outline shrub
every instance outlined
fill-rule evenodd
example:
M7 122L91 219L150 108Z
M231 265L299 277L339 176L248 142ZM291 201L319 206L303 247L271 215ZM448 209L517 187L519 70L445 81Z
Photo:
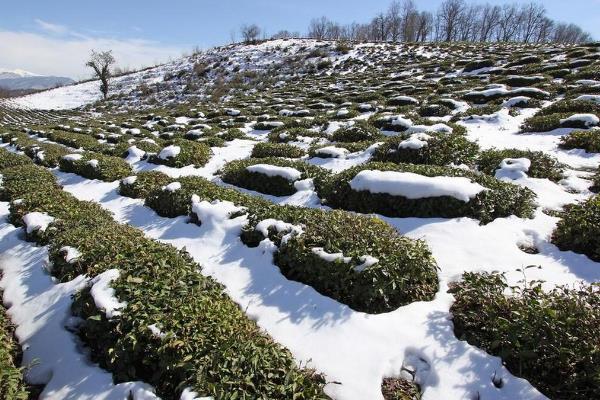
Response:
M340 211L327 211L289 206L273 206L262 208L249 215L249 223L242 235L243 242L253 247L266 237L255 229L260 220L274 219L302 227L302 233L283 241L282 236L290 233L269 229L268 236L279 246L274 257L275 263L286 277L310 285L321 293L348 305L355 310L372 313L387 312L415 301L432 299L437 289L436 264L425 243L400 236L395 229L377 218L356 215ZM327 253L343 253L340 259L326 260L313 251L320 248ZM357 266L364 264L365 256L375 257L378 261L372 265L361 268Z
M303 157L306 153L304 150L296 146L291 145L283 143L263 143L255 144L250 157L257 158L279 157L288 158L298 158Z
M312 131L305 128L277 128L272 131L268 134L268 138L269 142L276 143L286 143L292 141L296 141L300 137L316 137L321 136L319 132Z
M593 174L592 181L592 185L590 189L592 191L597 193L600 192L600 166L594 175Z
M600 195L597 195L584 202L577 204L573 204L566 206L562 218L558 223L552 237L552 242L561 250L566 251L570 250L575 252L584 254L594 261L600 261Z
M194 194L199 196L200 200L205 200L211 202L215 200L229 201L235 204L244 206L250 209L266 206L269 202L260 198L244 194L236 190L220 186L205 179L200 177L183 177L176 180L182 185L180 189L174 191L164 190L161 186L157 185L153 190L149 188L149 192L146 198L145 205L156 211L160 216L167 217L172 217L189 215L191 211L191 199Z
M54 168L58 166L61 158L70 153L70 152L66 147L56 144L39 142L38 144L27 146L24 150L25 154L32 159L38 164L47 167Z
M209 161L211 154L211 150L209 146L200 142L196 142L184 139L176 139L165 143L169 146L174 146L175 148L179 147L179 152L176 156L172 157L161 156L161 154L153 155L149 157L148 162L156 164L161 164L176 168L180 168L192 165L196 167L202 167Z
M334 147L340 149L346 149L350 153L360 152L365 150L375 142L369 141L362 141L358 142L343 142L323 144L316 145L310 147L309 152L309 157L328 158L332 157L331 155L319 152L319 148L320 149L327 147Z
M8 317L5 313L5 309L0 304L0 398L10 400L26 400L30 397L23 378L23 369L16 366L15 360L19 351L18 346L14 340L14 330Z
M549 179L553 181L558 181L563 179L564 166L555 158L540 151L533 151L513 149L505 149L501 150L495 149L489 149L480 153L477 159L477 165L479 170L486 174L494 176L502 161L507 158L527 158L532 162L527 175L534 178Z
M316 166L305 163L301 161L293 161L275 158L265 158L263 159L254 159L238 160L230 162L224 166L221 172L221 177L224 182L247 189L254 190L263 193L278 196L283 196L290 195L296 192L295 182L302 179L314 178L325 175L326 171ZM264 164L279 167L292 168L300 172L300 177L294 181L282 176L269 176L263 173L248 171L247 168L257 164Z
M600 105L597 104L591 101L573 100L562 100L556 102L552 104L547 107L543 108L536 113L537 116L544 115L549 115L559 113L565 114L582 113L596 113L600 114Z
M524 121L521 127L521 132L547 132L561 127L560 119L568 118L571 114L559 113L554 114L546 115L535 115L529 118Z
M3 169L16 166L23 165L27 165L31 163L31 160L27 156L19 154L13 153L4 150L0 152L0 169Z
M483 224L489 222L496 218L516 215L523 218L530 217L535 207L533 201L535 197L534 193L528 189L510 183L502 182L494 178L455 168L424 165L402 164L373 162L354 167L316 182L316 186L319 196L328 206L364 213L378 213L392 217L441 217L450 218L467 216L480 219ZM466 177L488 189L480 192L467 203L450 196L431 197L414 199L382 193L371 193L367 191L356 191L351 188L350 181L362 170L370 170L408 172L431 177L435 176Z
M485 59L487 60L478 60L467 63L464 67L463 71L466 72L471 72L479 69L492 67L495 65L495 61L490 59Z
M353 142L377 140L383 136L377 128L363 121L357 121L352 125L347 127L343 127L335 131L331 137L331 140L338 142Z
M419 115L422 117L442 117L451 114L452 110L448 107L444 105L440 104L431 104L420 107L418 110Z
M587 152L592 153L600 153L600 130L589 130L585 131L576 131L572 132L567 135L561 137L559 147L565 149L583 149Z
M69 155L64 157L59 160L59 166L62 171L74 173L83 177L90 179L97 179L109 182L121 179L132 174L131 166L127 162L120 158L105 155L97 153L85 152L86 153L76 154L82 158L74 158Z
M156 171L143 171L131 177L128 177L121 180L119 186L119 193L123 196L134 198L146 198L150 192L171 182L173 179L163 173Z
M299 369L290 353L264 334L223 291L222 286L198 272L199 268L187 254L167 245L146 238L141 231L114 221L109 212L93 213L88 203L80 201L59 189L42 193L31 192L29 198L11 208L12 219L31 211L44 211L58 219L51 225L53 233L49 238L49 255L54 267L52 273L64 280L81 273L93 276L118 266L121 277L111 283L119 300L128 304L119 317L110 319L96 307L87 289L75 295L72 312L83 320L79 333L85 344L90 348L92 360L111 371L116 382L142 380L154 386L162 398L178 398L184 387L215 398L292 398L305 399L324 398L322 378L310 371ZM82 255L72 264L67 263L61 250L65 246L75 247ZM164 337L157 337L147 326L160 323ZM19 185L17 166L10 184ZM23 171L23 177L31 171Z
M378 161L400 163L427 164L442 166L452 164L459 165L463 164L472 165L479 150L479 146L475 143L468 140L465 136L459 134L431 133L426 145L418 149L398 146L412 135L404 134L390 138L375 150L372 157L372 161Z
M455 333L458 338L501 358L511 373L526 379L546 396L558 399L596 398L600 396L600 355L598 348L597 327L600 322L600 289L597 285L573 287L558 287L548 292L543 290L540 282L533 282L523 288L509 286L503 276L498 274L465 273L461 282L453 284L450 291L456 300L451 309Z

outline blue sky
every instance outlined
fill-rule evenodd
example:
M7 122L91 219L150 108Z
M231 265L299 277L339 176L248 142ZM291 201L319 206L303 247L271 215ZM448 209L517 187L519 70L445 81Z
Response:
M169 1L149 0L105 0L101 2L77 0L24 0L4 2L0 19L0 68L20 68L43 74L59 74L82 78L87 74L82 64L90 48L113 47L122 66L137 67L167 60L195 47L205 48L230 41L232 31L239 37L239 26L245 23L256 23L271 34L281 29L304 32L311 18L323 15L343 23L355 21L364 22L388 6L390 0L299 0L295 1L275 0L196 0L173 0ZM545 0L544 4L551 18L561 21L577 23L592 34L596 39L600 39L600 0ZM420 9L434 11L442 0L415 0ZM495 0L494 4L523 3L527 1Z

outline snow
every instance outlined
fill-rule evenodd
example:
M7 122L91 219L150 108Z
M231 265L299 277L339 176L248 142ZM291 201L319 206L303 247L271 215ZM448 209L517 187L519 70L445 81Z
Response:
M83 158L83 156L84 155L75 153L73 154L69 154L62 157L63 160L72 161L77 161Z
M96 159L92 159L88 161L87 162L86 164L91 166L92 168L97 169L99 165L99 161Z
M531 165L531 161L527 158L505 158L501 163L499 167L495 173L495 177L501 180L514 180L522 178L527 177L527 173Z
M567 123L576 122L580 122L584 123L586 127L596 126L600 123L600 119L594 114L575 114L567 118L559 120L561 125Z
M181 183L179 182L173 182L171 183L166 185L162 187L162 190L172 192L174 192L181 189Z
M81 254L78 249L75 248L70 246L64 246L59 249L59 253L64 253L64 259L66 262L71 264L81 257Z
M404 140L399 143L398 148L405 148L417 150L427 146L428 142L427 141L432 137L424 133L417 133L410 136L409 138Z
M343 253L329 253L325 251L322 247L315 247L311 248L311 252L320 258L327 262L331 262L331 263L335 262L339 260L343 263L349 263L353 259L350 257L344 257Z
M600 95L580 95L574 100L585 101L589 101L594 102L598 104L600 104Z
M24 215L23 218L23 223L25 224L27 233L30 234L36 231L44 232L47 228L54 220L54 218L45 213L39 212L31 212Z
M116 298L114 289L110 286L111 282L118 279L120 275L120 271L117 269L110 269L96 276L90 281L91 285L90 293L97 308L104 311L108 320L118 316L122 313L120 310L126 307L127 303L121 302Z
M76 325L76 321L71 316L72 295L86 286L86 277L80 276L68 282L56 284L44 267L48 262L48 254L47 247L40 247L20 239L20 229L14 227L7 222L8 213L8 203L0 203L0 270L2 274L0 288L3 292L4 304L8 306L8 315L16 326L15 335L23 349L22 366L26 367L26 378L29 383L45 385L39 399L52 400L78 400L82 399L115 400L125 399L132 393L134 399L158 399L153 394L153 388L142 382L129 382L114 384L112 374L104 370L89 360L87 353L81 351L80 342L66 327Z
M321 148L320 148L315 151L316 154L323 155L335 158L344 158L349 152L347 149L341 148L334 146L326 146Z
M130 163L136 161L140 160L141 158L145 156L146 152L140 149L136 146L135 145L128 148L127 153L126 161Z
M266 238L268 237L269 233L269 229L275 229L279 233L285 232L287 234L282 237L282 244L284 244L293 237L303 234L303 230L301 226L294 225L286 222L274 219L266 219L261 221L256 225L255 230L259 232Z
M137 180L137 176L133 175L135 176L130 176L122 179L121 182L125 185L133 185Z
M509 99L504 102L503 101L502 107L513 107L518 104L522 103L527 104L529 103L531 99L529 97L525 96L517 96Z
M434 197L449 196L464 202L468 202L481 192L487 189L479 184L472 182L469 178L461 177L452 177L440 176L430 177L408 172L385 171L369 170L362 170L350 182L350 187L356 191L368 191L372 193L382 193L394 196L401 196L410 199L414 199Z
M354 268L356 272L361 272L367 268L371 267L379 262L379 259L369 255L364 255L366 256L362 256L358 259L362 262Z
M257 164L246 167L246 170L250 172L263 174L272 177L278 176L291 181L295 181L301 178L302 173L296 169L291 167L283 167L266 164Z
M158 155L158 157L164 160L177 157L180 153L182 149L178 146L174 145L169 145L161 150Z

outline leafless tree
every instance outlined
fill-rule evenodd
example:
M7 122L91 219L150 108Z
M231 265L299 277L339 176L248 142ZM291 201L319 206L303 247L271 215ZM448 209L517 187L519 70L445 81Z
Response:
M253 24L249 25L243 25L240 30L243 39L245 43L250 43L257 42L255 41L259 38L261 31L261 30L256 24Z
M501 10L500 6L487 4L482 8L481 15L480 33L479 40L482 42L486 42L490 40L494 31L498 28L500 22Z
M520 21L521 31L521 40L526 43L531 42L537 29L538 29L541 22L545 17L546 11L545 7L541 4L532 2L523 6L521 10L521 17Z
M312 19L310 23L309 28L308 36L315 39L321 40L326 38L327 30L328 26L330 22L329 19L323 16L323 17Z
M433 30L433 23L434 19L432 14L429 12L423 11L418 14L416 18L416 31L415 40L417 41L424 42L428 39L431 34Z
M522 16L519 10L515 4L509 5L504 5L501 11L498 24L497 36L497 40L504 42L513 41L517 40L515 35L519 28L521 21Z
M440 25L440 29L443 35L443 41L449 42L455 39L458 24L462 13L464 12L465 4L464 0L445 0L440 6L438 13L438 17Z
M111 66L115 63L115 59L112 53L112 50L97 52L99 51L92 50L90 58L85 65L93 69L94 71L94 75L101 81L100 89L103 95L104 100L107 99L109 88L109 83L112 75Z

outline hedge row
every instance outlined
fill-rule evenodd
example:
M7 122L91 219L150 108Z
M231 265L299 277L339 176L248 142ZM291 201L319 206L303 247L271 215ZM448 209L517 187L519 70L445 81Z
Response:
M582 285L578 287L560 287L548 292L543 290L540 282L533 282L525 288L510 287L501 274L465 273L461 282L453 284L450 291L456 299L450 310L452 314L455 333L458 338L501 358L511 373L526 379L546 396L557 399L583 399L600 398L600 353L597 328L600 324L600 287L596 284L590 286Z
M494 176L502 161L507 158L527 158L532 162L527 175L534 178L549 179L553 181L558 181L564 178L564 166L555 158L540 151L531 151L515 149L489 149L480 153L477 159L477 166L480 171L486 174Z
M0 304L0 399L15 400L27 400L29 397L28 389L23 378L23 369L16 366L16 361L19 350L18 344L15 342L13 328L9 319L5 313L5 309Z
M458 134L430 133L430 138L426 140L427 144L418 149L406 147L400 147L401 143L410 138L410 134L402 134L388 139L379 147L373 152L372 161L420 164L426 164L443 166L452 164L459 165L463 164L472 165L479 151L479 146L475 143L468 140L464 135Z
M327 173L324 169L301 161L294 161L278 158L264 158L254 159L253 158L231 161L224 166L220 172L222 180L227 183L250 190L254 190L263 193L278 196L282 196L294 194L297 190L294 184L295 182L281 176L270 176L258 172L248 171L247 167L258 164L264 164L281 167L293 168L301 173L299 180L311 178L323 178Z
M66 155L59 160L59 166L62 171L74 173L89 179L97 179L109 182L121 179L132 174L131 166L127 162L121 158L106 155L98 153L88 152ZM73 156L81 156L81 158L77 158Z
M24 214L35 211L45 212L57 219L41 236L31 238L49 242L49 256L53 266L52 273L63 281L83 273L91 277L117 266L122 274L112 284L118 299L128 303L121 315L110 320L96 307L87 290L77 294L72 311L84 321L80 328L80 336L91 349L93 360L113 372L116 382L142 380L155 386L159 395L166 399L177 399L184 388L189 387L202 395L223 399L246 398L288 398L311 399L324 398L322 378L310 371L298 369L290 353L267 337L224 293L222 286L197 272L200 268L187 254L167 245L146 238L141 231L115 222L110 214L94 204L77 200L57 187L53 177L38 166L15 166L1 171L5 178L3 195L24 200L11 204L12 221L19 221ZM82 255L71 263L65 261L64 246L75 247ZM21 181L35 177L39 186L46 188L38 192L22 187ZM0 157L1 164L17 163L21 160L7 160L8 156L3 151ZM157 336L148 327L157 323L164 335Z
M600 262L600 195L597 195L584 202L565 206L565 211L562 215L562 219L558 223L552 237L552 242L563 251L569 250L587 255L592 260Z
M33 139L26 133L13 131L2 134L2 141L5 143L9 143L15 147L18 150L24 151L26 155L34 160L38 164L49 167L57 167L61 158L71 152L64 146L57 144L40 141Z
M281 158L298 158L302 157L306 154L305 150L304 150L299 147L284 143L273 143L263 142L255 145L252 150L251 157L256 158L283 157Z
M565 149L583 149L587 152L592 153L600 153L600 130L594 130L582 131L576 131L572 132L567 135L561 137L559 147Z
M159 215L167 217L191 215L191 195L196 195L200 200L211 202L215 200L229 201L246 208L249 222L242 231L242 241L250 246L255 246L265 238L262 232L255 229L259 222L271 219L302 227L303 233L286 241L280 240L288 231L269 230L269 236L278 246L274 259L283 274L289 279L296 280L311 286L324 295L331 297L357 310L372 313L387 312L414 301L431 300L437 289L436 263L424 242L411 240L398 234L393 228L376 218L361 216L341 211L327 211L297 207L275 205L263 199L220 186L200 177L184 177L177 180L182 186L174 191L166 190L161 186L150 192L146 200L146 205L155 210ZM327 261L313 252L313 248L321 248L329 254L340 253L351 259ZM380 261L361 271L356 269L364 256L374 257ZM196 216L192 214L192 219L198 221Z
M514 215L524 218L531 217L532 213L535 208L534 202L535 194L530 190L510 183L502 182L492 177L471 172L456 168L425 165L383 163L378 162L372 162L348 169L340 173L316 181L317 192L324 203L329 206L364 213L377 213L392 217L443 217L447 218L462 217L471 217L479 219L483 223L487 223L496 218ZM414 199L382 193L372 193L368 191L356 191L351 188L350 181L362 170L370 170L408 172L431 177L435 176L466 177L488 189L481 192L468 202L464 202L453 197L445 196Z
M210 147L206 144L200 142L196 142L184 139L176 139L165 143L166 146L174 146L179 147L180 151L176 156L172 157L160 158L159 155L153 155L149 157L148 162L156 164L161 164L176 168L180 168L191 165L198 167L204 166L209 160L212 153Z

